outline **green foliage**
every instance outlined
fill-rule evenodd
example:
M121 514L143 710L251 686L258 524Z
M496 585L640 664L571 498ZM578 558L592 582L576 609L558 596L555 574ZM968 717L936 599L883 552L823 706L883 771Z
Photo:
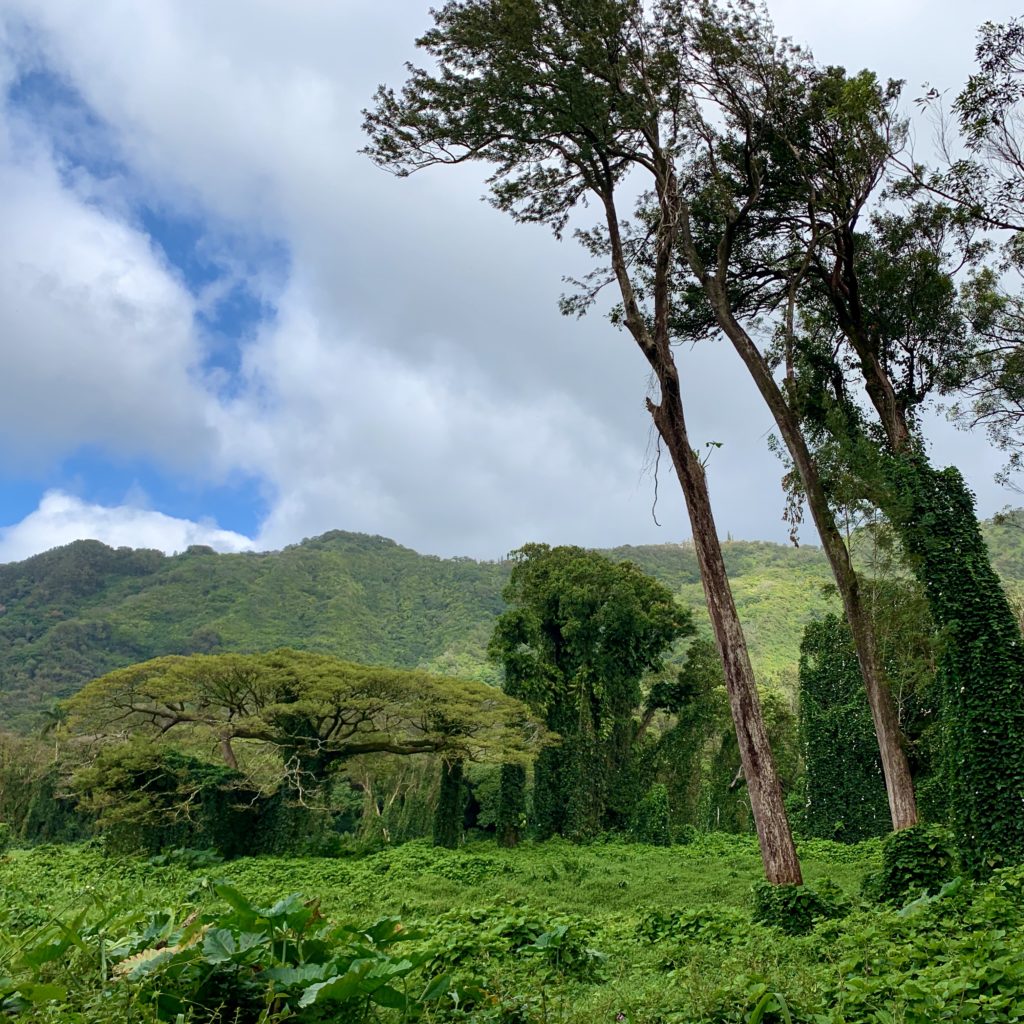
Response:
M879 871L867 879L864 890L873 898L890 903L902 903L910 896L932 893L938 890L954 876L955 862L949 832L937 825L920 825L893 833L885 838L882 845L882 864Z
M364 663L393 665L494 682L498 675L486 657L486 643L504 606L501 595L512 565L422 556L383 538L333 532L275 553L164 556L156 551L113 550L95 541L81 541L0 569L0 715L9 727L33 730L53 698L74 694L86 681L121 666L168 654L266 650L281 646L320 651ZM735 541L722 544L725 559L756 671L769 678L794 667L803 626L838 606L835 599L822 596L821 586L829 580L828 565L818 548ZM629 560L670 587L684 606L692 606L703 629L708 629L695 553L690 544L619 547L607 553L614 560ZM1024 541L1019 530L995 524L985 529L995 565L1006 580L1024 579Z
M299 804L286 786L268 794L252 788L240 772L174 749L143 741L109 747L76 773L71 783L83 810L95 818L95 826L110 851L153 853L174 848L208 847L224 858L246 854L312 851L323 842L326 825L324 810Z
M94 847L42 847L1 858L0 991L23 1020L51 1024L153 1024L159 1017L158 989L177 1001L202 993L196 1016L221 1010L219 1022L266 1010L265 1024L294 1020L401 1020L401 1012L378 1005L298 1005L329 958L343 966L354 945L384 973L403 961L417 964L389 984L416 1002L440 973L448 977L448 994L409 1011L412 1018L432 1023L499 1021L541 1024L590 1024L622 1017L632 1024L749 1024L760 1011L764 1022L783 1022L782 1005L796 1024L919 1024L1018 1021L1024 996L1024 868L999 870L985 883L959 882L902 908L854 901L850 914L818 920L808 935L794 936L752 920L750 890L760 871L753 837L700 836L690 846L664 848L610 841L577 848L559 840L504 850L487 841L448 851L420 841L361 858L245 858L214 866L189 866L187 855L158 866L139 858L109 858ZM814 839L801 845L801 859L812 890L840 905L852 902L822 882L833 876L850 895L879 856L877 841L852 847ZM174 950L174 936L199 922L205 930L192 947ZM131 981L132 958L147 951L161 960ZM401 940L368 924L384 917L404 922ZM320 894L321 902L278 898L301 887ZM214 870L232 891L202 881ZM307 969L314 977L268 972ZM342 921L368 922L348 931ZM217 976L206 989L202 971Z
M354 665L328 656L284 650L260 655L228 654L162 658L115 671L89 684L68 702L70 731L106 740L115 749L126 733L161 747L173 742L219 750L222 768L244 775L251 789L279 789L285 782L298 793L323 789L333 771L356 758L378 753L405 755L443 752L448 759L511 760L524 757L546 737L522 703L480 682L434 677L423 672ZM179 807L188 808L188 790L178 786L167 790L179 795ZM100 791L113 791L118 786L99 783Z
M851 842L885 834L891 826L888 803L876 737L850 632L845 622L833 615L806 627L800 657L800 724L806 770L806 803L802 822L808 835Z
M653 845L666 846L671 845L672 839L668 793L666 786L658 782L650 788L636 807L630 827L630 833L637 841Z
M945 774L954 831L965 870L978 875L1002 864L1024 862L1024 704L1024 648L1021 631L991 563L975 514L973 497L955 468L936 472L921 456L907 456L887 463L894 503L890 515L925 592L931 614L942 640L938 682L941 691Z
M18 563L0 566L0 719L24 732L34 730L53 699L71 695L89 680L125 665L168 654L251 652L283 647L322 651L352 661L423 669L437 674L497 682L497 670L486 658L486 644L504 604L501 597L512 564L423 556L383 538L335 531L274 553L166 555L154 551L113 550L95 541L81 541ZM828 579L828 568L818 549L739 541L724 544L724 554L756 669L770 675L794 665L802 626L835 604L821 596L820 585ZM668 585L708 628L694 549L686 544L617 548L607 553L614 561L629 560Z
M843 917L849 910L849 903L843 899L840 889L826 880L814 888L804 885L770 885L764 882L756 883L753 889L753 920L764 925L778 928L789 935L804 935L810 932L818 921Z
M690 615L678 606L669 590L628 562L616 563L601 555L578 548L529 545L520 550L504 595L511 607L498 619L488 652L503 667L506 692L527 702L563 740L557 757L541 757L535 771L534 816L540 836L561 833L576 838L591 838L604 828L627 825L636 798L631 760L634 732L633 717L641 702L641 682L647 673L661 671L673 642L693 632Z
M6 822L0 821L0 857L13 845L14 833L11 825Z

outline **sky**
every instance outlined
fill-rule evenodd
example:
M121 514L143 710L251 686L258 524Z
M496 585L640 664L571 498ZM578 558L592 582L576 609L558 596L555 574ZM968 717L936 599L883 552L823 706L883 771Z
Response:
M13 561L81 537L172 552L199 543L227 551L275 549L333 529L380 534L425 553L498 558L529 540L597 546L679 542L690 535L680 491L662 459L655 519L654 446L644 400L651 383L633 341L596 314L579 322L558 314L564 276L585 272L588 263L570 240L559 243L541 228L518 226L483 202L483 167L444 168L399 181L359 155L361 113L379 82L400 83L416 37L431 23L424 0L0 0L0 562ZM769 5L780 31L811 46L819 60L905 79L908 107L925 82L954 94L971 70L976 24L1016 16L1014 3L788 1ZM694 445L717 442L707 467L719 530L738 538L785 540L780 464L767 448L772 423L730 347L712 343L678 352ZM992 482L1002 461L980 435L963 434L936 413L928 427L934 461L960 465L987 516L1016 498Z

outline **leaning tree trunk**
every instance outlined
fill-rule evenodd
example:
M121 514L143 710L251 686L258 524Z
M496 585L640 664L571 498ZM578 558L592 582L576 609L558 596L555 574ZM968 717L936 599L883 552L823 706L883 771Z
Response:
M808 448L796 416L774 378L761 352L732 314L723 289L717 281L710 281L706 287L719 324L732 342L769 408L800 476L809 508L828 558L850 628L878 742L893 828L897 830L917 825L918 817L913 781L903 744L896 707L879 656L873 623L861 597L859 584L846 545L838 528L813 458Z
M771 884L802 884L801 872L768 739L749 655L733 597L714 520L704 470L688 439L677 369L670 346L669 316L672 297L676 234L682 222L683 210L671 162L654 135L652 148L660 213L653 273L653 321L643 312L631 278L614 201L614 177L610 175L602 194L612 266L623 299L624 323L650 365L660 385L661 401L657 404L648 399L648 409L672 459L685 498L711 621L723 666L725 682L766 877Z
M662 392L660 405L648 400L649 409L661 437L669 451L685 497L712 627L723 663L726 687L767 880L773 884L802 884L802 876L767 735L749 655L733 597L714 520L703 467L688 440L677 373L674 363L657 369Z

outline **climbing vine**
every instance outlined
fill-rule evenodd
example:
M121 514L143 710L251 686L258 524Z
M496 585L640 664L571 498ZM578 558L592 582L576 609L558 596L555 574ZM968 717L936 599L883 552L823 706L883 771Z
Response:
M433 845L454 849L462 844L464 832L464 819L468 794L464 776L464 762L460 759L442 759L440 763L440 785L433 827Z
M799 668L800 706L800 729L806 772L805 830L812 836L851 842L885 834L890 829L890 817L878 746L850 631L845 622L833 614L821 621L807 624L801 646Z
M938 681L942 698L943 765L953 828L962 862L968 871L979 875L1001 864L1024 862L1024 650L1020 629L993 568L975 514L973 497L956 469L934 470L920 454L886 460L892 496L889 514L925 591L931 613L941 638Z

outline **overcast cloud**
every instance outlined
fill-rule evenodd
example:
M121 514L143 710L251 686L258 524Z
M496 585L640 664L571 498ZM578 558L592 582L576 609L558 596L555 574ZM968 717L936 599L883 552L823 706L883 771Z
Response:
M82 536L172 551L199 542L227 549L278 547L333 528L380 533L425 552L496 557L529 539L600 545L682 540L689 532L677 487L663 465L657 527L650 514L653 495L646 368L634 344L599 317L570 322L556 312L562 276L586 269L573 244L512 223L481 202L481 167L394 179L358 155L360 112L379 81L400 82L415 37L428 25L427 4L408 0L145 0L0 0L0 273L0 477L21 495L22 507L0 505L0 562ZM956 91L970 70L977 22L1016 15L1011 4L993 3L972 13L958 3L788 2L771 5L781 30L811 45L820 59L906 78L908 103L924 81ZM720 441L708 468L720 530L736 536L782 540L780 466L766 449L770 420L730 349L713 344L680 354L694 441ZM999 461L980 437L967 437L938 422L934 456L961 463L987 515L1011 499L990 481ZM138 497L152 487L129 480L120 499L99 501L129 466L141 466L160 483L160 499ZM257 514L245 517L223 496L244 477ZM191 493L188 516L173 496Z

